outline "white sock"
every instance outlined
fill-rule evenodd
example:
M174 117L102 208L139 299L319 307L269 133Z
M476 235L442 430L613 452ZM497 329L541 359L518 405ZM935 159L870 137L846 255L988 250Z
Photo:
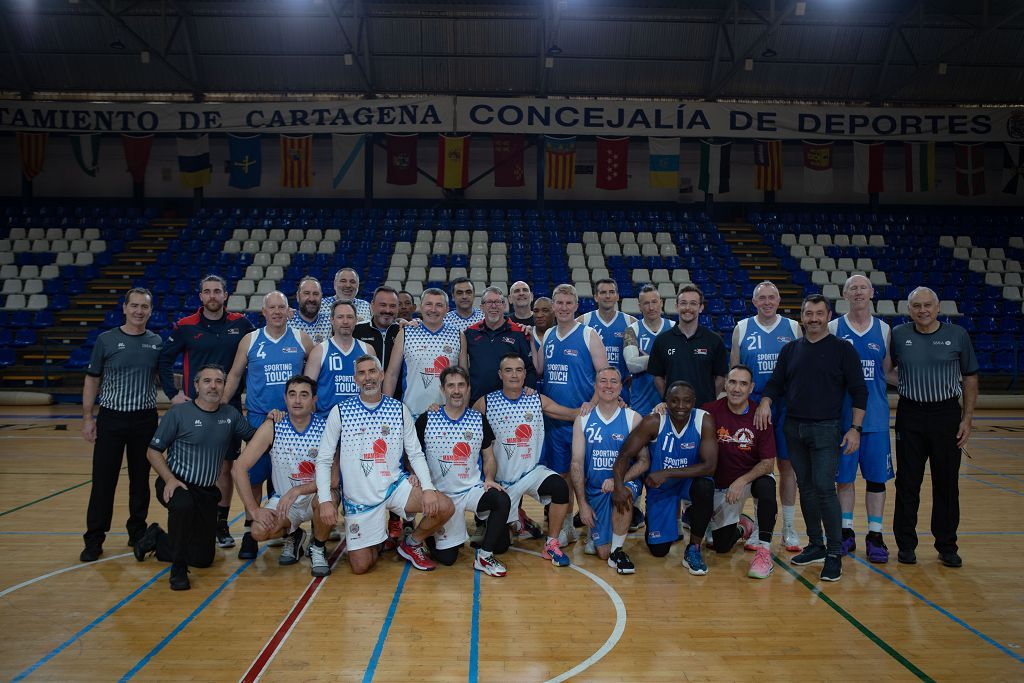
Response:
M423 543L415 539L412 534L408 534L405 539L406 544L412 547L419 547Z
M547 536L546 539L546 544L552 541L553 540L557 542L557 537Z
M783 526L786 528L791 528L794 526L795 510L795 506L782 505Z
M623 547L626 536L625 534L617 534L613 533L611 545L613 550Z
M487 551L479 547L476 552L477 552L477 556L484 559L489 558L493 555L491 551Z

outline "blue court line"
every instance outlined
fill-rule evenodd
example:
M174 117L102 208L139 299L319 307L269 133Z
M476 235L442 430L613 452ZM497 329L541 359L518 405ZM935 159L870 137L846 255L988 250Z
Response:
M883 570L859 557L853 554L848 555L861 564L884 577L933 609L957 624L1006 654L1020 663L1024 664L1024 658L997 641L976 629L944 608L930 600Z
M231 583L244 571L256 561L254 559L246 561L240 566L190 614L183 620L162 640L152 649L134 666L119 679L119 683L130 680L180 632L222 592ZM263 546L257 553L257 557L266 551L267 546Z
M468 679L469 683L476 683L478 678L478 650L479 628L480 604L480 584L482 571L474 571L474 585L472 615L471 626L471 635Z
M965 465L974 469L976 469L986 473L1010 479L1016 481L1024 482L1024 477L1008 474L1001 473L997 471L986 468L969 463L962 463Z
M165 574L169 572L171 567L167 566L141 585L131 593L64 642L52 650L28 668L17 675L12 681L21 681L52 659L57 655L96 627L114 613L124 606Z
M967 479L994 488L1009 492L1019 496L1024 496L1024 492L1012 489L985 481L972 476L961 473L959 476L963 479Z
M387 614L381 628L378 639L362 679L363 683L370 683L374 676L383 648L387 635L396 612L399 601L408 575L411 567L410 563L406 562L397 585Z

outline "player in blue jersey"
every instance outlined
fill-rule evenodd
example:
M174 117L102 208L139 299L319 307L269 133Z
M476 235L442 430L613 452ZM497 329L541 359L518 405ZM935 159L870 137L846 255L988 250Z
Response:
M622 549L632 518L632 504L626 509L613 508L611 496L614 487L613 466L628 435L641 421L641 416L631 409L620 407L619 402L622 381L616 368L604 368L598 371L596 384L597 404L590 413L574 421L572 479L580 510L579 515L590 534L586 552L596 554L620 574L632 574L636 571L633 562ZM626 481L626 487L632 491L634 500L640 495L640 479Z
M636 318L618 310L619 296L617 284L614 279L604 278L595 282L595 300L598 306L597 310L586 313L578 317L577 321L594 329L600 337L605 347L609 366L619 370L620 376L626 378L622 387L622 398L628 405L630 401L629 373L623 355L625 331L636 322Z
M307 275L299 281L296 293L296 306L287 325L291 328L304 332L309 335L315 344L320 344L331 336L331 309L322 307L323 296L320 282L314 277Z
M552 299L555 325L546 332L541 347L535 355L538 377L542 378L541 393L556 403L575 410L593 398L596 369L608 366L607 354L600 336L591 328L576 321L575 317L578 307L578 297L573 285L561 284L554 289ZM565 478L570 485L570 474L573 426L571 421L547 420L545 424L546 434L544 448L545 465ZM559 535L563 546L576 540L572 522L572 500L563 531Z
M287 299L280 291L273 291L264 297L262 312L267 325L246 335L239 344L227 379L224 397L231 397L245 378L247 418L252 426L258 428L264 421L271 410L286 410L284 386L289 378L302 373L306 356L313 349L313 342L307 334L290 329L287 325L289 310ZM265 454L249 472L254 497L258 500L262 498L262 484L271 478L271 466L269 454ZM239 551L239 559L254 559L259 548L249 532L252 520L247 518L245 522L246 529ZM272 492L268 486L268 496Z
M696 390L688 382L680 380L672 383L666 391L667 414L653 414L643 418L639 426L631 432L620 452L613 469L614 482L613 503L618 510L625 512L632 505L633 491L624 484L646 473L645 479L647 528L646 541L650 552L656 557L666 557L672 544L679 538L678 513L682 500L690 500L690 538L681 563L694 575L705 575L708 570L700 549L712 516L715 487L712 476L716 469L718 449L714 419L703 410L695 408Z
M483 319L483 312L478 308L474 307L475 292L473 283L467 277L458 277L451 281L451 303L455 306L444 316L444 324L460 332Z
M858 450L849 455L841 454L836 480L842 515L843 555L856 550L856 537L853 525L855 501L855 483L858 465L866 487L865 501L868 523L868 533L865 541L867 558L874 563L886 563L890 555L882 537L882 519L886 495L886 482L894 477L889 436L889 404L886 389L886 374L891 369L889 324L871 315L871 303L874 293L870 280L863 275L857 274L848 278L844 285L843 296L850 305L850 313L829 322L829 331L839 338L849 341L858 352L868 391L868 401ZM847 432L852 422L851 398L847 395L844 400L841 430Z
M654 339L662 332L674 326L675 322L663 316L663 301L654 285L643 285L638 294L638 300L643 317L631 324L625 331L623 341L623 358L632 378L630 389L630 407L642 416L648 415L662 400L652 376L646 372Z
M315 382L306 376L295 376L286 383L287 415L280 422L264 421L232 467L233 478L248 517L253 520L251 536L257 542L285 536L285 543L278 561L280 565L296 564L301 557L305 533L301 525L312 520L313 538L310 544L311 572L314 577L327 575L331 571L326 557L325 544L331 531L314 513L317 508L315 476L315 462L325 424L324 420L313 413L317 398ZM262 509L249 486L248 471L268 451L272 461L275 494ZM332 474L332 494L335 504L341 501L337 487L338 473L336 467Z
M757 315L738 321L733 331L730 366L741 364L751 368L754 375L754 390L751 398L755 404L759 402L764 388L771 376L782 347L801 336L800 326L796 321L777 314L781 299L778 289L771 281L764 281L755 286L751 302L757 310ZM779 485L783 522L783 545L789 553L801 551L800 538L794 525L797 489L795 473L790 463L783 431L786 412L785 402L780 405L773 404L773 421L780 479Z
M374 349L368 344L353 338L353 331L356 325L357 315L354 304L346 301L336 301L331 309L332 336L319 344L311 351L305 365L304 375L318 381L316 414L324 419L334 405L359 393L354 378L354 364L356 359L364 355L376 355Z

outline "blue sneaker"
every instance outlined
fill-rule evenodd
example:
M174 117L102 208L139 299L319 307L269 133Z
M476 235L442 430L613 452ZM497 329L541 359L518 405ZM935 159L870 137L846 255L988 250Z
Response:
M687 568L690 574L699 576L708 574L708 568L703 559L699 546L691 544L686 548L682 562L683 566Z
M551 559L552 564L561 567L569 566L571 563L569 558L562 550L557 538L549 538L544 547L544 555Z

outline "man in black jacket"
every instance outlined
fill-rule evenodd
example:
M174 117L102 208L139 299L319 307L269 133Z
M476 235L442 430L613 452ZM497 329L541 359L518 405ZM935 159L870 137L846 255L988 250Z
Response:
M524 326L510 320L505 314L506 296L496 287L487 287L482 294L481 305L484 316L483 320L468 327L463 333L461 365L469 370L471 392L470 405L474 404L478 398L501 388L502 384L499 374L500 360L510 353L516 353L522 358L526 367L525 386L536 389L536 374L532 358L531 346Z

